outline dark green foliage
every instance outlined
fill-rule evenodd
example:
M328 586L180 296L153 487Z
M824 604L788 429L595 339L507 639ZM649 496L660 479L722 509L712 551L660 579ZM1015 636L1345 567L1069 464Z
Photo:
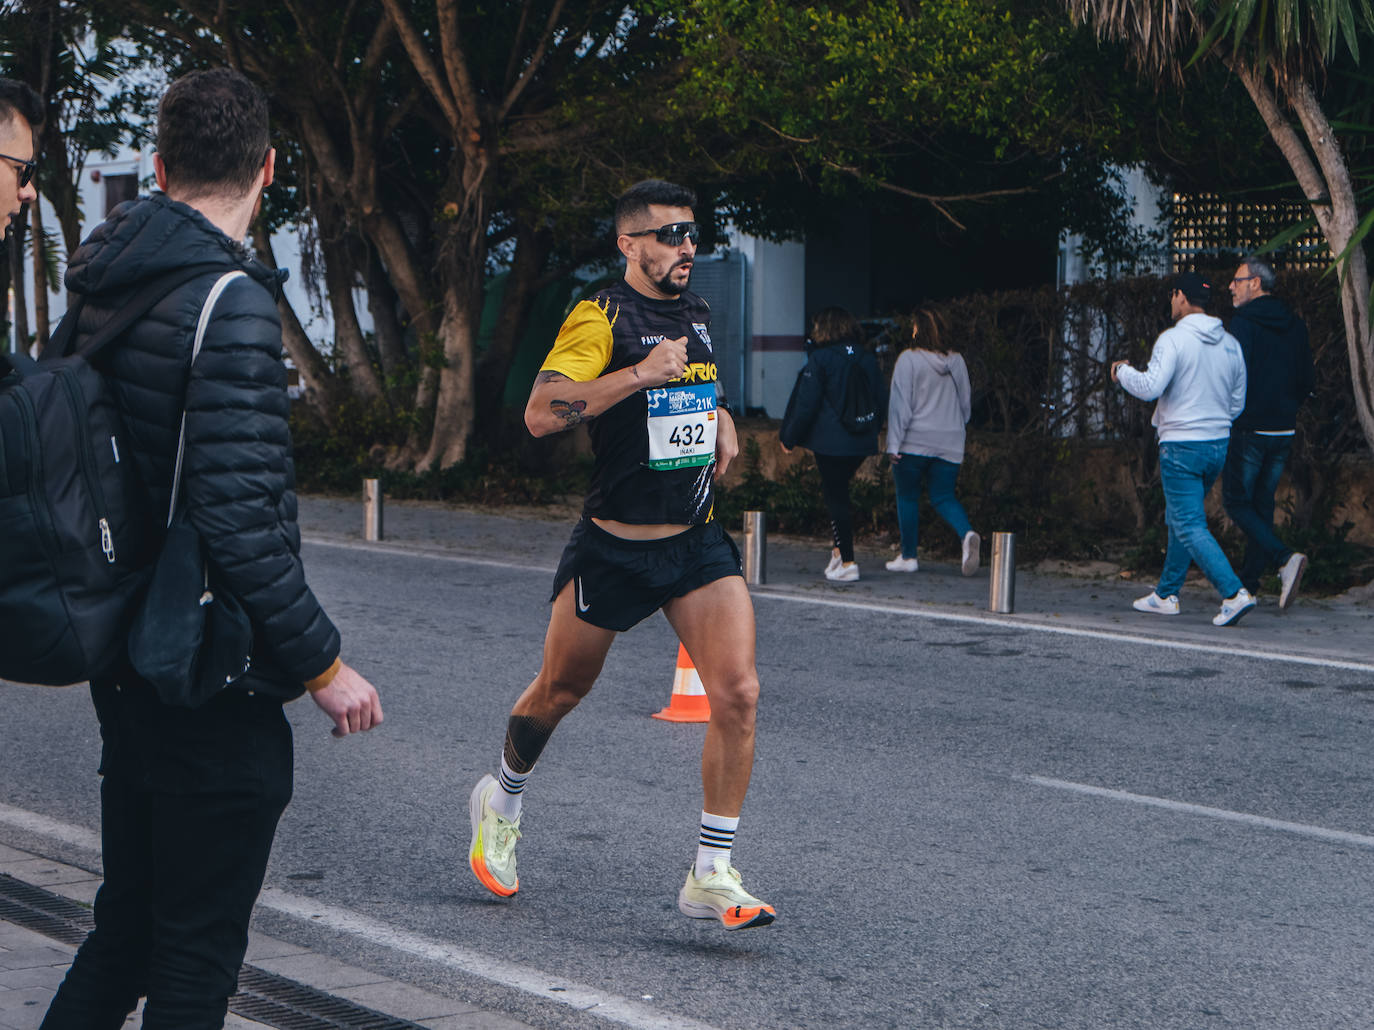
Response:
M297 488L303 492L358 495L363 478L380 478L386 496L394 499L455 501L488 505L551 504L585 492L590 473L590 460L559 454L560 448L530 439L522 426L509 425L500 436L510 443L500 452L475 448L467 460L440 471L419 472L388 467L388 459L408 432L407 420L381 404L368 405L352 399L343 405L332 431L302 404L295 405L291 422L297 474Z

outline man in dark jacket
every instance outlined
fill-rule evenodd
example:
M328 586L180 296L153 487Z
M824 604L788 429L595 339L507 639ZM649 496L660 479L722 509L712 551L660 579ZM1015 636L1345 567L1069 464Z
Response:
M1246 535L1245 557L1239 575L1247 590L1256 593L1260 575L1277 566L1280 579L1279 608L1285 611L1296 594L1308 558L1285 546L1273 530L1275 495L1294 438L1297 411L1314 386L1313 364L1306 325L1284 302L1271 294L1276 279L1272 267L1251 255L1238 268L1229 287L1235 311L1228 329L1241 345L1247 372L1246 406L1233 425L1222 479L1224 507L1229 517Z
M132 458L151 494L150 518L165 520L184 406L185 444L180 504L203 539L208 560L248 613L254 634L248 672L196 710L168 705L127 666L90 685L102 735L102 840L105 878L94 903L95 928L82 945L41 1026L47 1030L114 1030L145 995L145 1029L208 1030L221 1027L246 947L249 916L262 883L275 828L292 792L292 738L282 705L306 692L332 718L336 737L372 728L383 718L374 687L339 659L340 637L305 582L299 547L275 275L241 245L274 169L265 97L239 73L220 69L191 74L173 83L160 105L155 175L163 193L119 205L72 257L65 282L83 301L76 339L92 334L145 284L181 267L205 266L205 272L172 291L99 358L125 419ZM212 285L235 269L244 271L221 294L193 365L191 355L196 325Z

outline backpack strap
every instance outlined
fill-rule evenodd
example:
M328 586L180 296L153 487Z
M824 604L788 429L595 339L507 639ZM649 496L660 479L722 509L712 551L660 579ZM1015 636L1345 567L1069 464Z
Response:
M84 296L79 296L62 319L39 360L55 360L76 352L89 361L161 301L182 285L198 277L214 271L224 270L222 264L200 263L181 267L146 283L108 320L73 351L71 344L76 332L76 325L85 301Z
M236 270L224 274L214 283L203 304L197 323L193 343L191 362L192 369L200 352L214 308L220 296L228 285L235 279L247 275L241 270ZM176 510L181 481L185 444L186 422L185 403L184 399L173 475L171 495L167 520L167 527L171 526Z

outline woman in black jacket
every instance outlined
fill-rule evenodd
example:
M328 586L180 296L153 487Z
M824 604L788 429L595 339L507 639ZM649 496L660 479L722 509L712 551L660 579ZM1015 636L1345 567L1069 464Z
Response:
M808 361L799 374L780 431L780 442L785 453L800 445L812 450L821 476L823 496L831 520L833 548L824 576L834 582L851 582L859 579L859 568L854 560L852 519L850 514L849 483L865 458L879 453L877 438L878 423L887 406L886 385L873 354L865 348L862 328L854 317L842 308L832 307L815 314L807 343ZM874 416L870 425L857 433L848 429L840 417L845 405L846 373L864 375Z

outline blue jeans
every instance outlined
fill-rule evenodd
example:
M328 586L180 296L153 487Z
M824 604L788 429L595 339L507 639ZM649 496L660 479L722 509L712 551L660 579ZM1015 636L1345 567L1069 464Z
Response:
M901 540L901 553L904 558L916 558L919 532L919 506L923 480L927 483L930 501L936 512L954 531L961 541L971 528L966 512L955 496L955 485L960 465L927 455L900 454L898 463L892 467Z
M1263 573L1286 562L1293 552L1278 538L1273 528L1275 494L1293 442L1293 436L1269 436L1246 430L1233 429L1222 479L1223 504L1228 515L1246 537L1245 558L1238 575L1248 590L1255 592Z
M1163 598L1178 594L1184 583L1190 563L1194 561L1224 599L1235 595L1243 585L1207 525L1204 504L1207 493L1221 472L1226 460L1228 439L1207 441L1161 442L1159 451L1161 480L1166 504L1166 523L1169 529L1166 556L1156 593Z

